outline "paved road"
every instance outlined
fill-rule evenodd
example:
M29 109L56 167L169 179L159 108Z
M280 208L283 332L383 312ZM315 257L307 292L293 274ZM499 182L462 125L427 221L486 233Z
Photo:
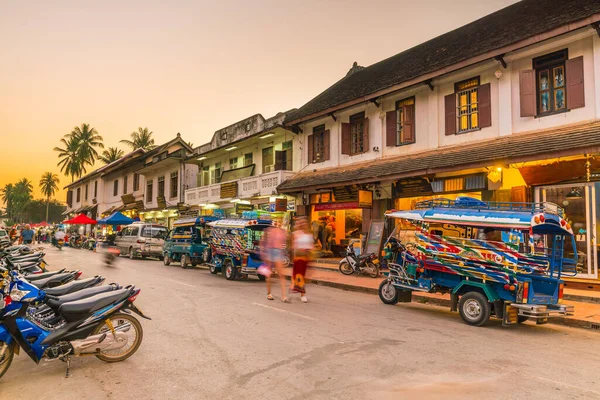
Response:
M107 276L107 282L132 283L143 289L136 303L154 319L143 322L144 340L138 352L124 363L106 364L92 357L74 359L71 378L64 379L64 365L61 361L43 362L37 366L21 353L0 383L0 399L28 399L38 397L66 400L75 399L326 399L480 398L517 399L600 399L600 334L555 326L536 326L528 323L515 329L502 328L498 322L482 329L464 325L458 316L440 308L417 304L390 306L382 304L376 296L311 286L308 294L310 303L304 304L297 300L291 304L265 300L264 284L254 279L230 282L205 270L183 270L178 267L166 267L157 261L120 259L116 268L105 268L94 252L66 249L62 252L49 248L47 259L52 267L81 268L86 276L101 274Z

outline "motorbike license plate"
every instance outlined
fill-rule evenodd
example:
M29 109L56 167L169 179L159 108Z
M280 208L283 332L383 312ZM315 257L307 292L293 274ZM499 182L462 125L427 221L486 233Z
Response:
M374 259L373 262L374 264L378 264L379 262L379 260L378 259Z

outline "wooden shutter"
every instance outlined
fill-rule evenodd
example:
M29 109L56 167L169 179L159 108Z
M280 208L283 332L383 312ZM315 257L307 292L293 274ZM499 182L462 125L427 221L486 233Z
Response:
M492 124L491 101L491 88L490 83L488 83L478 87L478 100L479 128L491 127Z
M397 146L396 140L397 128L397 111L393 110L386 113L386 146Z
M414 104L408 105L403 106L403 119L404 117L403 126L403 137L402 139L403 143L411 143L415 141L415 105Z
M523 70L519 72L519 85L520 107L520 117L532 117L536 116L536 93L535 70Z
M330 159L330 130L325 130L323 133L324 147L323 154L321 159L322 161L326 161Z
M67 193L67 205L70 207L72 207L73 199L73 191L71 190L70 189Z
M307 163L309 164L314 162L314 135L310 134L312 135L308 135L307 142L308 152L308 156Z
M368 153L369 149L369 119L365 117L363 124L363 151Z
M456 111L457 113L456 104L456 93L452 93L452 94L445 96L444 100L445 108L444 113L445 111L445 135L452 135L456 134L457 122L457 118Z
M585 106L584 89L584 79L583 60L583 56L566 60L566 77L567 93L566 91L567 99L567 108L570 109L580 108Z
M285 156L285 151L275 151L275 171L279 171L284 169L283 166L284 166Z
M350 123L342 123L341 148L341 153L343 154L350 155L351 151L351 132Z

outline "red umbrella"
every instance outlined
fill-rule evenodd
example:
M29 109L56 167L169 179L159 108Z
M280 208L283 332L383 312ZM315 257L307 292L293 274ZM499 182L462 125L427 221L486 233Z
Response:
M97 221L88 217L84 214L83 213L70 220L64 221L64 224L70 224L75 225L80 224L84 225L91 224L95 224L98 222Z
M41 227L48 227L51 225L49 224L45 221L40 222L42 223L36 224L36 226Z

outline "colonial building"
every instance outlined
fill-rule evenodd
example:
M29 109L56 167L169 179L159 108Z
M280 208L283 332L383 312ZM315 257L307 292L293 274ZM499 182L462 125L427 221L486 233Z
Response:
M492 201L551 201L564 207L577 233L577 244L580 255L579 278L598 278L597 232L597 192L600 188L600 163L594 158L600 150L600 3L581 0L525 0L365 68L355 64L345 77L287 117L286 126L298 133L293 150L298 158L300 172L278 186L278 192L296 196L302 212L314 220L334 217L338 245L357 227L366 232L370 219L381 219L385 209L411 209L416 201L438 197L453 198L464 195Z
M195 149L193 156L187 162L198 165L198 173L195 179L194 186L186 191L185 200L187 204L199 208L204 213L212 213L208 210L221 210L224 214L241 213L241 209L248 210L262 207L267 211L277 193L276 187L291 176L300 166L300 157L295 156L293 140L297 136L282 125L286 114L281 112L268 120L258 114L216 131L211 141ZM294 207L291 201L289 206Z

